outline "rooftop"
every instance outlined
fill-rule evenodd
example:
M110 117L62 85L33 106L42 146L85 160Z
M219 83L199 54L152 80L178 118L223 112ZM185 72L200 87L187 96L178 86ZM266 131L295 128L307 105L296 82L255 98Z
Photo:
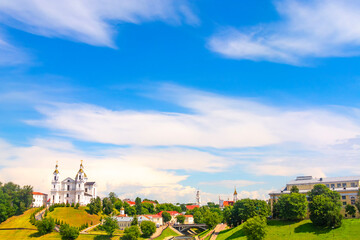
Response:
M359 181L360 181L360 176L355 176L339 177L335 177L319 178L315 178L311 176L301 176L287 183L289 185L308 184L324 183L339 182Z

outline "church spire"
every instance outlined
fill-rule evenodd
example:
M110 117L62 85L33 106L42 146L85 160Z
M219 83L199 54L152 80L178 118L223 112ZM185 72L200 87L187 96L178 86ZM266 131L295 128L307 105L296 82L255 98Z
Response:
M58 167L58 161L56 161L56 163L55 170L53 174L59 174Z
M238 200L236 188L236 187L235 185L234 190L233 199L234 203Z

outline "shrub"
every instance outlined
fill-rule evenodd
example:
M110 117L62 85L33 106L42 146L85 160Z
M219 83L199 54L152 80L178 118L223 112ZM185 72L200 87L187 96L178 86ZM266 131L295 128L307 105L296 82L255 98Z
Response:
M42 235L52 232L55 226L55 222L54 219L50 218L44 218L43 220L37 221L36 226L38 230L38 232Z
M66 203L66 207L70 207L70 204L68 203Z
M156 226L154 222L148 221L143 221L142 223L141 221L140 227L143 234L143 235L144 238L148 238L152 236L155 232L156 230Z
M74 207L74 203L71 203L71 207Z
M75 206L75 209L79 209L80 205L78 202Z
M323 195L318 195L313 198L313 201L309 203L310 217L311 220L315 226L326 227L334 227L336 228L341 226L342 216L340 213L340 207L337 202L334 202L333 199L327 196Z
M300 220L305 218L306 216L308 202L307 204L306 196L302 194L298 193L293 193L289 194L285 194L281 195L277 203L276 204L279 211L279 217L286 220Z
M183 215L178 215L176 216L177 222L178 222L183 224L185 220L185 216Z
M348 204L347 204L345 208L346 213L352 216L355 215L356 211L356 210L355 206Z
M103 226L102 226L105 231L110 235L112 235L117 228L118 230L118 227L117 220L113 218L109 217L106 217Z
M124 230L124 235L120 238L123 240L137 240L140 236L141 234L138 226L136 225L134 225L129 227Z
M243 224L243 229L248 240L261 240L265 238L266 232L266 226L267 226L265 218L258 216L254 216L256 217L250 218Z
M63 224L60 228L60 234L62 238L62 239L67 240L72 240L76 239L79 235L79 230L75 227L70 226L67 224Z

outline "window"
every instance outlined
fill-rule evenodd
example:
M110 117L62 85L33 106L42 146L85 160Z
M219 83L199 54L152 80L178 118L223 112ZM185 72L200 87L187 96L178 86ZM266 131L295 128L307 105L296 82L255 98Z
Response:
M56 176L54 176L54 180L56 180Z
M70 182L70 180L67 180L67 182Z
M67 194L66 197L69 197L69 194Z
M340 188L341 187L341 183L338 183L337 186L337 188Z
M329 184L325 184L327 185L325 186L329 188Z
M55 186L54 184L54 188L55 190Z
M70 185L67 185L67 189L69 192L70 189Z
M80 189L80 185L79 183L79 187Z
M343 182L342 187L346 187L346 183L344 183Z
M355 197L353 195L351 198L351 205L355 205Z
M351 183L351 187L356 187L356 184L355 183Z
M87 192L87 188L85 188L85 192Z
M346 202L343 202L344 207L346 204Z
M335 184L331 184L331 188L335 188Z
M346 196L342 196L342 200L346 200Z
M78 199L80 202L80 195L78 195Z

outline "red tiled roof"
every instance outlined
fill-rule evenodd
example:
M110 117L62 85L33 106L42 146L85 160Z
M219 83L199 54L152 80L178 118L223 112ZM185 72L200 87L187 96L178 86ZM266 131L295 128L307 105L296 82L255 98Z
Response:
M166 211L164 212L168 212L171 216L179 214L177 211ZM159 211L159 215L163 215L161 214L165 211L161 211L160 213Z
M121 215L117 215L117 217L127 217L127 214L119 214Z
M137 204L133 201L124 201L126 202L130 205L134 205Z
M193 217L193 215L183 215L187 218Z
M38 192L32 192L33 195L46 195L46 194Z
M235 201L224 201L223 204L223 206L233 206L234 202Z
M189 210L193 210L195 208L199 208L199 205L186 205L186 208Z

